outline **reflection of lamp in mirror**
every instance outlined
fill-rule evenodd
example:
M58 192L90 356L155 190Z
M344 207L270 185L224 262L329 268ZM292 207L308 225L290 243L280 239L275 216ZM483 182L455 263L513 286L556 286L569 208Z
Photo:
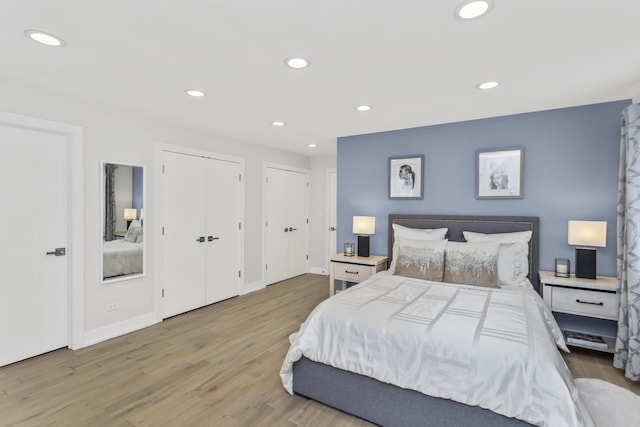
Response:
M358 235L358 240L357 255L363 257L370 257L370 237L368 236L375 234L375 217L357 216L353 216L353 233Z
M596 247L606 247L606 221L569 221L568 226L568 243L571 245L578 245L575 249L575 276L579 278L596 279Z
M125 208L124 211L124 218L127 222L127 230L133 220L137 219L137 209L133 208Z

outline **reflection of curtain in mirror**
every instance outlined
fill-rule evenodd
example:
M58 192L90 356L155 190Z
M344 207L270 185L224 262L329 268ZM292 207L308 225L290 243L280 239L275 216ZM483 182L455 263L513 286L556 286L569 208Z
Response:
M114 180L116 165L112 164L105 164L105 222L104 226L105 234L105 241L111 241L115 239L116 215L115 209L116 205L115 196Z

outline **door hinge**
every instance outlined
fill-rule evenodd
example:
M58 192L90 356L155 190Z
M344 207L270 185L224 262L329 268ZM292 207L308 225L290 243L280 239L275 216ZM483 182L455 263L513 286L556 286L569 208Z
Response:
M239 273L238 277L241 278L242 276L241 275L241 271L239 271Z
M242 180L242 176L243 175L239 174L239 179L240 183Z
M163 225L162 227L162 236L166 235L165 234L165 229Z
M309 258L308 254L307 256L306 254L306 260L310 259Z
M266 182L268 185L269 181L269 179L267 176L266 178Z
M241 223L239 223L239 228L241 231L242 228Z
M309 182L306 183L307 188L309 188Z
M162 295L163 299L165 295L165 291L163 288L162 290Z
M307 217L306 222L308 224L309 224L309 220Z
M165 171L165 166L163 163L162 168L162 172L164 175Z
M265 264L265 270L268 270L268 264Z
M265 221L265 227L268 227L268 221Z

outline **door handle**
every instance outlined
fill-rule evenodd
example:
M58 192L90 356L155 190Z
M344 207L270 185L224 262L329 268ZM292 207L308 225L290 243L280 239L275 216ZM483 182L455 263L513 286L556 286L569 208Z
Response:
M284 229L284 232L288 232L289 230L286 226Z
M330 227L329 226L329 231L336 231L336 227L332 227L334 226Z
M298 229L296 228L289 227L289 232L295 231Z
M215 241L213 240L218 240L221 238L219 237L208 236L207 240L210 242Z
M204 236L201 236L195 240L198 242L205 242L205 238Z
M46 255L63 256L67 255L66 254L66 248L55 248L55 250L54 251L46 252Z

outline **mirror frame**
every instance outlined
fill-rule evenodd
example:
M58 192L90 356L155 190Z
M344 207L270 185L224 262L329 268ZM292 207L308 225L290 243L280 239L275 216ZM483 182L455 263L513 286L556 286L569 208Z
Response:
M105 211L105 194L106 190L105 169L107 164L112 164L130 167L137 167L142 168L142 205L145 210L144 215L144 222L146 223L148 214L147 209L147 171L145 165L123 162L103 160L100 163L100 228L100 236L99 241L100 245L99 252L99 283L102 285L110 284L145 277L147 274L147 234L145 225L142 226L144 233L142 244L142 272L128 275L116 276L104 279L104 259Z

